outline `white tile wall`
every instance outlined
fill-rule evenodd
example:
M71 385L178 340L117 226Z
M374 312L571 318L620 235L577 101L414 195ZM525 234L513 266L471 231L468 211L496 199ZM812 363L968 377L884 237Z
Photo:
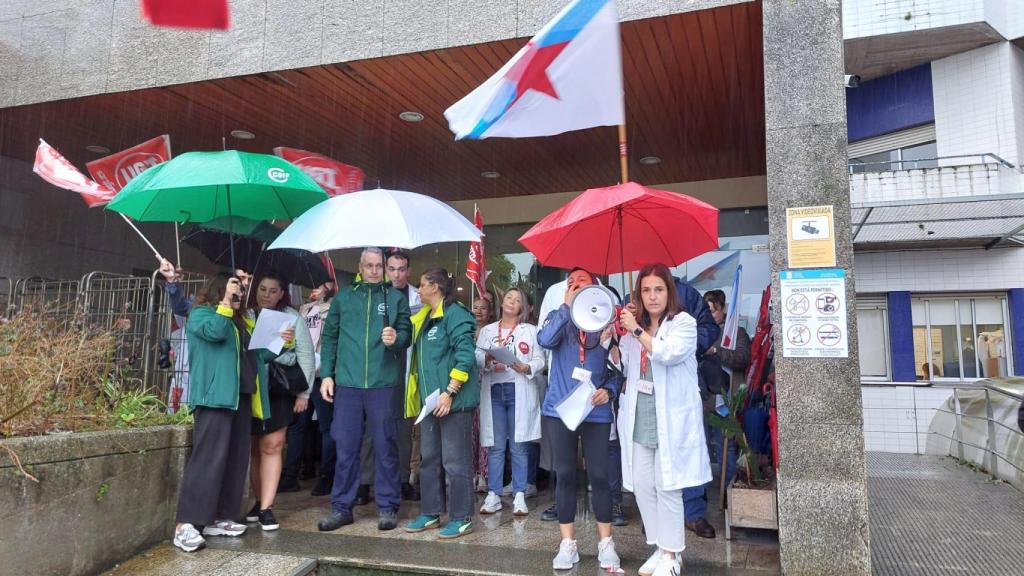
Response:
M980 249L878 252L858 252L854 258L856 289L858 293L882 293L891 291L938 292L993 291L1024 287L1024 248L1003 248L991 250Z
M1014 110L1014 93L1024 97L1024 76L1012 72L1022 69L1021 50L1009 42L1001 42L931 62L937 149L939 157L994 153L1014 164L1020 164L1024 133L1018 134L1016 117L1024 112ZM950 160L949 164L963 163L961 160Z
M845 0L842 7L844 31L844 38L855 38L949 26L982 21L988 13L985 5L993 0ZM1006 11L1000 11L998 6L993 6L990 12L995 17L1003 16ZM1009 0L994 0L1003 3ZM910 18L906 18L909 12Z
M925 453L929 427L938 407L944 404L952 393L952 389L943 389L906 386L864 386L862 391L865 449L871 451L898 453Z

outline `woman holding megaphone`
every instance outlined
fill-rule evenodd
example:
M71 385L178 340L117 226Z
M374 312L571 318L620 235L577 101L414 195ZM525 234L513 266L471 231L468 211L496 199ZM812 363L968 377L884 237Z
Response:
M682 311L674 281L667 267L661 264L648 264L641 269L633 294L633 301L620 312L620 323L627 333L620 341L621 360L626 379L625 393L620 399L618 424L622 458L623 486L634 493L643 521L648 544L658 547L638 572L645 576L675 576L680 574L684 544L685 518L682 495L683 488L702 485L712 480L703 426L702 407L697 377L697 324L693 317Z

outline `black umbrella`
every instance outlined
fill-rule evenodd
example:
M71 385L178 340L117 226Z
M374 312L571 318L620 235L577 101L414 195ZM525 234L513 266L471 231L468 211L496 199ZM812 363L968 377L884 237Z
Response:
M288 282L311 288L317 287L332 280L328 271L319 257L308 251L292 249L285 249L266 251L266 247L273 238L268 237L278 231L273 226L267 225L248 236L233 235L233 243L231 234L220 231L201 228L195 228L183 238L183 242L199 250L213 263L223 266L231 266L233 246L235 266L255 275L273 272L279 275Z

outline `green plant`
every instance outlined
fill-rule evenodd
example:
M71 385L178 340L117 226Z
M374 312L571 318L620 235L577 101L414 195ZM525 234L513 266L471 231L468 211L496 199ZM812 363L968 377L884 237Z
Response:
M96 494L96 501L98 502L102 501L107 494L109 490L109 485L104 482L98 487Z
M724 437L731 442L736 442L739 448L740 458L747 472L748 485L755 486L761 484L762 476L757 456L750 448L738 416L744 409L748 392L748 388L745 384L734 390L731 394L726 396L726 405L728 409L728 414L723 416L714 411L708 412L705 420L712 426L722 431Z

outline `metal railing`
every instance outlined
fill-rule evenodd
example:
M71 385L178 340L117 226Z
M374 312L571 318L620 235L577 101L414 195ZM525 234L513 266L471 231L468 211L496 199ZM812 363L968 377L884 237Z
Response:
M936 410L953 418L952 435L947 435L933 427L928 433L949 441L947 453L962 461L971 462L983 468L991 475L1014 484L1019 489L1024 490L1024 434L1017 426L1017 414L1024 397L1024 379L1018 378L983 380L981 386L954 388L952 396L945 406L941 406Z
M946 156L903 160L893 160L873 162L848 162L848 170L850 174L858 173L855 168L888 166L883 170L874 169L870 170L862 170L858 172L883 172L919 169L952 168L951 167L984 164L996 164L1007 168L1014 169L1014 165L994 153L983 153L979 154ZM967 161L944 164L945 161L958 160L970 160L978 158L979 162Z
M152 312L150 305L154 284L151 278L123 275L97 271L86 274L81 281L77 311L82 315L81 319L89 325L111 331L115 337L115 362L122 370L122 375L145 382L144 360L147 355L146 340Z
M12 313L13 309L14 285L11 278L4 276L0 276L0 318L6 318Z

